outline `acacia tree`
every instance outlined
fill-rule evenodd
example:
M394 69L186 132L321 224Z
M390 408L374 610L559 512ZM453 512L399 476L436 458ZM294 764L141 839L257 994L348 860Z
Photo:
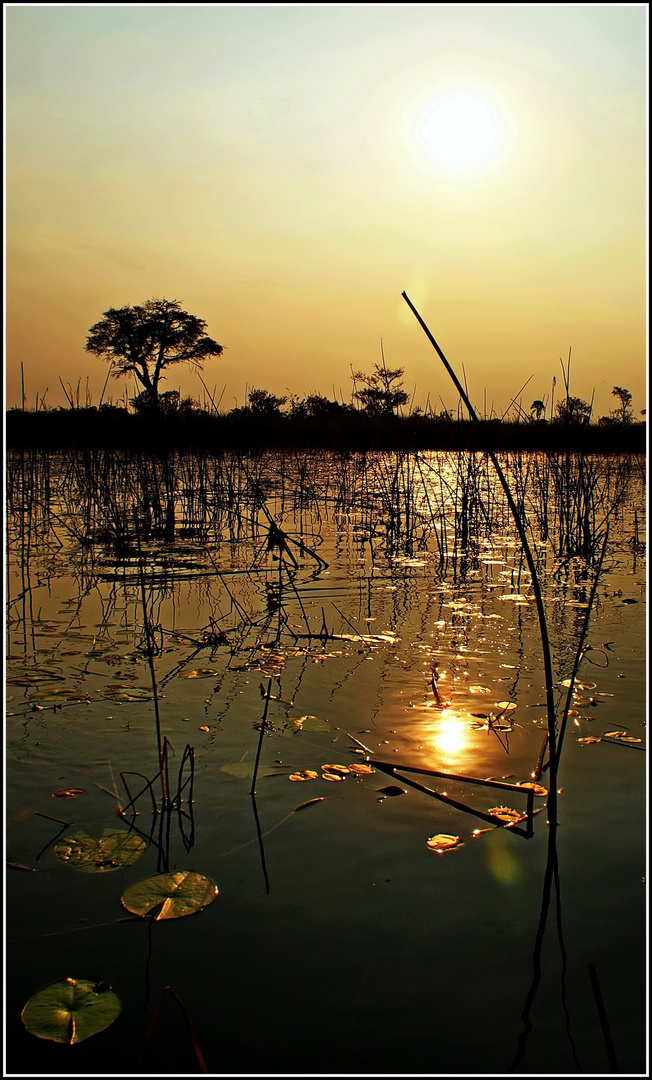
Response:
M590 420L592 409L591 404L578 397L569 396L558 403L556 407L557 418L560 422L568 424L588 424Z
M206 357L222 355L223 347L205 333L206 321L182 310L179 301L154 298L136 306L127 306L117 309L111 308L103 314L104 318L90 328L85 349L111 362L112 366L111 375L116 378L132 372L143 388L140 398L146 400L152 409L160 412L159 382L165 378L162 371L175 364L185 363L199 371Z
M363 406L364 410L374 416L389 416L394 414L399 406L406 404L410 396L400 387L404 369L389 369L383 364L375 363L373 374L367 375L359 371L351 373L354 383L359 382L363 384L363 390L354 390L354 396Z
M628 390L615 385L612 391L612 395L618 398L620 402L620 406L613 411L618 423L627 424L631 423L634 415L631 407L632 395Z

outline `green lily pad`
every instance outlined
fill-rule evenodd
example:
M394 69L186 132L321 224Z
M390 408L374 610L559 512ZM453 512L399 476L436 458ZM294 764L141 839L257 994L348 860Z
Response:
M11 674L7 677L6 682L11 685L22 685L27 686L36 684L47 681L62 681L65 677L59 672L55 672L44 669L33 668L15 674Z
M253 777L254 762L234 762L220 767L220 771L224 772L237 778L244 779L249 779Z
M98 983L88 980L69 978L49 985L31 997L21 1013L22 1022L28 1031L40 1038L71 1045L78 1043L107 1028L116 1020L121 1010L121 1003L116 994L104 983Z
M144 839L136 834L123 830L105 828L101 837L97 839L81 831L63 839L54 847L55 853L60 859L69 863L83 873L96 873L113 871L134 863L145 851L147 845Z
M177 871L154 876L135 883L127 888L122 898L122 902L126 909L134 914L146 917L159 909L154 917L158 920L181 917L192 914L213 902L218 890L212 879L191 871Z
M111 700L121 702L147 701L152 699L152 691L146 688L130 686L107 686L103 692L103 696Z

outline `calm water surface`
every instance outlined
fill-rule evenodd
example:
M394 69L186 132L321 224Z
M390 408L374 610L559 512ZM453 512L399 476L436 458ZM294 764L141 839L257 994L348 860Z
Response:
M646 1067L645 629L644 494L634 469L613 518L559 769L558 877L543 930L540 919L549 848L544 798L536 799L530 838L489 814L500 807L525 811L525 794L420 774L348 773L343 781L325 780L321 766L359 764L369 759L514 784L532 780L546 730L542 655L533 592L522 553L492 479L464 456L370 457L363 459L280 460L271 456L228 469L184 458L168 476L104 487L97 461L54 459L10 462L7 739L7 859L35 870L7 869L7 1067L17 1074L191 1074L199 1072L184 1014L168 997L143 1059L139 1060L156 1001L166 985L176 990L190 1014L209 1072L217 1074L469 1074L609 1073L610 1059L588 968L596 971L618 1069L643 1074ZM559 702L572 667L593 577L596 545L571 552L572 523L543 464L517 461L544 592ZM71 1048L25 1032L19 1014L31 995L48 983L68 976L107 981L122 1000L122 1014L109 1029ZM162 735L169 740L172 787L187 745L194 748L193 806L153 817L147 792L123 822L116 809L129 803L120 773L157 774L157 743L143 609L152 627ZM166 869L193 870L214 879L220 894L202 913L156 924L129 918L120 899L127 885ZM132 823L152 841L138 862L110 872L81 873L56 855L56 842L80 830L94 836ZM594 464L590 527L598 533L620 490L604 462ZM426 844L437 833L462 841L442 855ZM537 931L543 932L540 982L532 986ZM407 784L406 777L456 801L443 802ZM261 747L255 800L249 795L259 743ZM288 778L307 769L318 775L302 783ZM74 798L52 797L68 787L84 790ZM129 520L139 519L140 557ZM132 796L144 784L130 776Z

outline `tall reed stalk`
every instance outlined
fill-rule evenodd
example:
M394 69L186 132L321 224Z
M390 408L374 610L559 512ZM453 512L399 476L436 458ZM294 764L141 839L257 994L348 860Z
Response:
M550 824L557 824L557 785L558 763L555 702L551 652L544 604L536 565L528 539L523 519L497 457L486 436L486 429L477 415L464 388L431 332L405 292L402 295L437 353L453 382L472 420L481 432L485 450L493 465L505 494L523 549L530 574L535 600L541 637L545 683L550 783L547 807Z

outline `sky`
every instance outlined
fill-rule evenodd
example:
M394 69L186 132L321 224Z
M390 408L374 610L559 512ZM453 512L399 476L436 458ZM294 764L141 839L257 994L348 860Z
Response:
M614 384L631 390L636 415L646 406L647 140L647 5L407 4L320 5L6 5L6 406L21 405L21 362L27 407L66 405L61 383L95 405L101 397L109 365L84 350L88 330L108 310L164 296L207 322L206 332L225 347L222 357L207 361L202 377L223 412L243 404L249 389L351 400L353 369L371 373L383 350L388 367L401 368L413 406L457 408L457 393L401 294L406 290L481 411L502 415L515 397L527 412L533 399L559 400L563 361L572 349L570 393L593 403L595 416L615 408ZM206 395L195 372L175 366L164 386L203 401ZM134 394L133 380L110 380L103 400L123 401Z

